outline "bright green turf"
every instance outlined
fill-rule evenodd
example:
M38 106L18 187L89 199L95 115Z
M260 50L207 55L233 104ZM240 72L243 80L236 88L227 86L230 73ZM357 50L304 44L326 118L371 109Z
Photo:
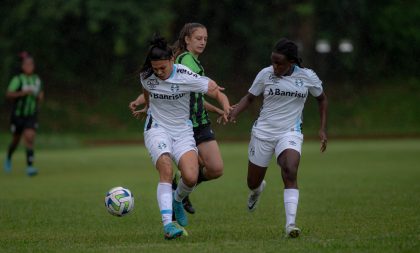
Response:
M21 150L16 154L13 173L9 175L0 172L0 252L219 252L420 252L420 140L391 140L387 141L330 141L328 153L320 155L317 142L305 142L299 177L301 195L298 213L298 223L302 230L302 236L297 239L285 239L283 234L284 214L282 199L282 185L278 168L272 163L266 178L268 184L256 212L251 214L246 211L247 190L246 185L247 144L222 144L222 151L225 161L225 175L219 180L202 184L191 198L197 210L197 214L190 216L189 237L171 241L164 241L156 197L156 188L158 177L144 148L139 146L53 150L41 150L37 152L37 164L40 168L40 176L30 179L23 174L24 159ZM133 214L122 218L114 217L106 212L103 202L105 193L109 188L121 185L127 187L135 194L136 204Z

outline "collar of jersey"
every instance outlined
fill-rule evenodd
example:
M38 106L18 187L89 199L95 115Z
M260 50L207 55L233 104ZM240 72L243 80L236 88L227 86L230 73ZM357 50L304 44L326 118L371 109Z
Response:
M168 79L172 78L175 74L177 70L177 67L174 63L173 65L173 72L172 70L171 74Z

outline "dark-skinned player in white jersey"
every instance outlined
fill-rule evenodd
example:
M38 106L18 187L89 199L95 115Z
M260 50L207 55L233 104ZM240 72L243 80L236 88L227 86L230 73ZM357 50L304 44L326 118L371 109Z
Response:
M248 92L233 109L230 113L229 120L234 123L238 115L243 111L259 96L263 95L263 105L258 118L253 125L248 152L249 157L247 182L250 192L248 199L248 211L254 211L257 205L260 196L266 184L264 179L267 168L274 153L277 163L281 169L281 173L284 184L284 200L286 219L285 231L287 236L294 238L299 236L300 230L296 225L296 218L299 195L297 176L301 153L301 147L303 140L303 135L301 131L302 113L306 99L309 93L318 101L320 124L319 136L321 141L321 152L325 152L327 145L327 109L328 105L327 98L323 90L322 83L313 71L302 67L301 60L298 56L298 49L295 43L287 39L280 39L274 47L271 56L272 65L261 70L258 74Z

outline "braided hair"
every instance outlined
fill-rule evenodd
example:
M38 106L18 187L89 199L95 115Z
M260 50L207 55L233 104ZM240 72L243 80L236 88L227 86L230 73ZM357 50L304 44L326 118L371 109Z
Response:
M177 41L174 44L175 58L184 52L187 51L187 45L185 41L185 37L191 37L191 36L197 28L201 28L205 29L207 28L203 25L199 23L186 23L181 30Z
M140 70L140 74L143 79L145 79L149 77L153 74L153 70L152 68L151 61L162 60L169 60L173 58L173 51L168 45L165 39L157 33L155 33L152 40L150 42L150 46L146 56L145 62Z
M285 38L281 38L275 45L273 49L273 53L283 54L289 61L293 62L300 67L302 67L302 60L298 55L298 48L295 42Z

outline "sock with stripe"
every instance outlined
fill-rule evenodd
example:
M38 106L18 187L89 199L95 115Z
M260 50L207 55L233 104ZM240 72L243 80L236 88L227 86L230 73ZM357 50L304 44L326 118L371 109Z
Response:
M161 215L162 217L162 221L164 226L172 222L172 186L170 183L166 183L160 182L157 187L157 198Z

